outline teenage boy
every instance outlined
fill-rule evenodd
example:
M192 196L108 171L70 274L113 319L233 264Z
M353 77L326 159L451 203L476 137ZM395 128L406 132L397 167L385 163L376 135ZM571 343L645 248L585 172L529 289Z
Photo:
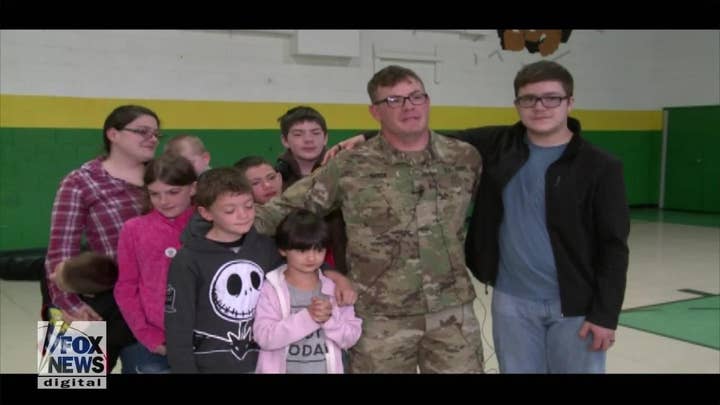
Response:
M234 167L240 170L247 182L250 184L255 202L259 204L264 204L277 195L282 194L283 184L283 180L281 176L270 163L264 158L260 156L247 156L235 163Z
M327 126L324 117L316 110L308 106L295 106L278 119L281 131L281 141L286 150L277 160L276 169L282 176L283 184L283 191L302 178L307 176L320 166L325 154L328 137ZM330 235L330 241L325 261L339 272L347 274L346 255L347 238L344 219L340 210L336 210L327 215L325 219L328 224Z

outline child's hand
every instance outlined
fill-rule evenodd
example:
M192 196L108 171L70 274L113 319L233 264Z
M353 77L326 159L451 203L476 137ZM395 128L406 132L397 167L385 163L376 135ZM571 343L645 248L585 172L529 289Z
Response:
M327 299L322 299L317 297L313 297L310 306L308 306L308 310L312 319L318 323L323 323L329 319L332 313L332 306L331 302Z
M164 356L167 354L166 347L164 344L160 344L162 345L158 345L153 351L153 353Z

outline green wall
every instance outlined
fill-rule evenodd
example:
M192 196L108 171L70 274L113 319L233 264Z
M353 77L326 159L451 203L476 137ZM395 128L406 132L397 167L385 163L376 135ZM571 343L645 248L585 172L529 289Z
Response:
M51 209L56 190L61 180L67 173L101 153L103 140L99 129L43 129L11 128L3 127L0 132L0 251L30 248L39 248L47 246ZM658 192L660 141L660 131L587 131L584 136L591 142L611 152L623 160L629 200L631 204L658 204ZM163 131L168 136L183 133L190 133L201 137L212 155L211 165L215 167L230 165L244 156L252 154L260 155L272 160L283 151L277 130L175 130ZM356 130L331 130L329 141L331 145L356 133Z
M720 212L720 105L709 106L667 108L667 147L665 193L664 207L670 209L716 213Z
M627 197L630 205L657 205L659 200L660 163L662 136L661 131L592 131L584 133L585 138L596 146L606 150L620 159L623 163Z
M0 128L0 251L9 250L46 247L48 242L51 209L57 188L65 175L85 162L102 153L102 137L100 129L50 129ZM181 133L190 133L201 137L212 156L211 165L215 167L230 165L241 158L251 154L261 155L273 161L283 150L277 130L166 130L166 137ZM328 142L333 144L356 133L354 130L332 130ZM159 153L162 149L162 143L158 148Z

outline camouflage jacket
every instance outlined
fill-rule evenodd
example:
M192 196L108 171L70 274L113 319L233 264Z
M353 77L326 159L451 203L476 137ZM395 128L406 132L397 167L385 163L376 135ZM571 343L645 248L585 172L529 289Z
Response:
M475 295L464 260L465 220L470 202L481 172L481 157L471 145L432 132L428 148L420 152L399 152L380 135L351 150L342 152L325 166L299 181L285 191L282 196L258 207L255 225L260 232L272 234L281 220L293 209L303 207L322 215L336 209L341 209L346 222L348 241L347 252L348 276L358 290L358 300L355 306L358 315L403 316L423 314L472 301Z

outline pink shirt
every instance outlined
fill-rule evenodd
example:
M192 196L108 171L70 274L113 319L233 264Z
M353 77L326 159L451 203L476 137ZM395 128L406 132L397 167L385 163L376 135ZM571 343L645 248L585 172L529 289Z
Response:
M52 273L60 262L77 255L81 252L81 239L84 233L90 250L115 258L119 233L124 222L141 214L143 192L142 188L110 176L102 166L102 158L95 158L69 173L61 182L53 204L48 249L45 264L46 276ZM55 283L48 280L48 288L51 301L56 306L64 310L72 310L84 305L78 295L64 292L57 287Z
M139 342L152 351L158 346L165 343L164 313L167 285L167 276L171 260L180 248L180 237L194 210L192 206L173 219L168 219L155 210L145 215L127 221L121 230L118 245L118 258L119 274L114 290L115 299L122 314L128 325Z

